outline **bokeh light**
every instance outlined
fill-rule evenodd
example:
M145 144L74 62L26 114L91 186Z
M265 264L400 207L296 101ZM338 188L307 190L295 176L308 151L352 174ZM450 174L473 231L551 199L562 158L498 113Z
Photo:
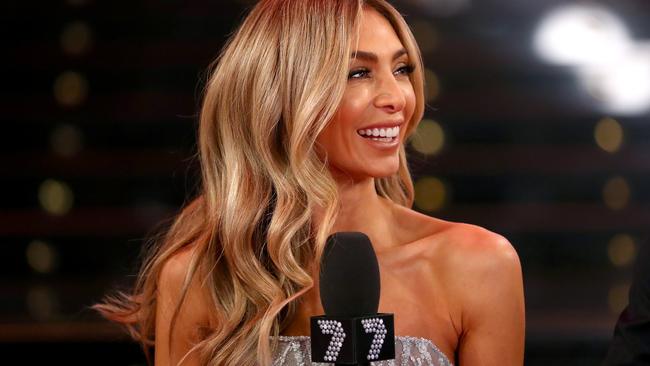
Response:
M74 197L71 189L66 183L52 179L47 179L39 185L38 196L41 207L50 214L58 216L63 215L69 212L73 205Z
M623 129L619 122L612 118L607 117L600 120L596 125L594 132L594 137L598 146L605 151L613 153L619 150L623 142L624 136Z
M423 177L416 182L414 186L415 194L415 205L420 209L427 212L433 212L442 208L447 200L448 193L444 183L440 179L433 177Z
M445 136L444 131L438 122L430 119L423 119L419 124L416 131L411 138L411 144L416 151L426 155L432 155L438 153L443 148L445 141Z
M631 193L630 187L626 180L622 177L613 177L606 182L603 188L603 199L606 206L613 210L619 210L624 208L628 205Z
M553 9L550 13L544 16L535 33L533 42L536 52L544 59L553 63L574 66L583 66L607 63L617 59L628 50L631 44L628 31L623 21L606 8L594 5L577 5L571 4Z
M47 321L57 317L60 310L60 306L58 296L51 288L43 286L36 286L29 289L26 296L26 301L27 309L32 318L41 321Z
M604 65L581 68L579 75L584 89L598 102L601 109L610 113L633 116L650 111L650 44L637 44L617 60Z
M440 91L440 82L438 76L431 70L426 67L424 71L425 85L425 97L427 102L430 102L438 98Z
M26 252L26 260L30 267L36 272L45 274L52 273L58 266L58 254L54 247L47 243L39 240L34 240L27 245Z
M88 87L86 79L78 72L70 71L62 73L55 81L54 86L54 95L57 102L64 106L69 107L79 106L86 98L88 93Z
M613 265L617 267L623 267L628 266L634 262L637 254L637 249L635 241L630 235L624 234L619 234L611 238L608 245L608 256Z
M610 311L614 314L620 314L627 305L630 287L630 284L620 284L610 287L608 294L608 303Z

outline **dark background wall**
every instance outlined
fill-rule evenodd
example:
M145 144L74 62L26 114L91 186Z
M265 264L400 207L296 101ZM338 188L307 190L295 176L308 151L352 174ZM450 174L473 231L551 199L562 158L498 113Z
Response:
M4 357L15 355L26 364L56 360L72 364L143 365L142 353L116 327L99 319L88 307L110 289L131 283L143 242L162 221L173 216L198 185L195 151L196 113L206 69L251 2L61 0L34 2L4 2L0 14L0 35L8 52L2 59L0 93L2 128L0 135L0 243L2 250L0 273L0 348ZM418 136L409 146L416 187L416 210L441 218L478 224L507 237L518 250L524 271L527 312L526 365L593 365L604 357L616 317L625 305L636 252L647 239L650 219L649 193L650 133L648 110L634 112L603 110L603 91L582 88L575 68L548 63L531 46L538 26L548 11L571 1L520 2L513 0L433 1L393 1L405 15L421 45L427 69L428 108ZM643 0L578 2L602 7L622 18L633 40L650 39L650 3ZM596 17L592 25L596 28L604 24Z

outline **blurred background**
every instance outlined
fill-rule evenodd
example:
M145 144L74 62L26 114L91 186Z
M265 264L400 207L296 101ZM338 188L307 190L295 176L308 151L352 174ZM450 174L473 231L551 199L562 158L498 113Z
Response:
M523 266L527 310L526 365L596 365L604 358L617 317L626 304L635 259L650 230L650 2L642 0L576 1L460 0L396 0L392 2L404 14L420 43L426 67L428 112L409 148L416 189L415 209L440 218L477 224L506 236L517 249ZM49 1L2 2L0 36L8 51L2 59L0 157L2 184L0 210L0 346L4 359L15 356L25 365L57 360L69 364L144 365L143 353L115 326L105 322L87 308L112 289L127 286L134 280L141 248L158 224L174 215L199 184L195 158L196 118L206 68L253 2L249 1L137 1L59 0Z

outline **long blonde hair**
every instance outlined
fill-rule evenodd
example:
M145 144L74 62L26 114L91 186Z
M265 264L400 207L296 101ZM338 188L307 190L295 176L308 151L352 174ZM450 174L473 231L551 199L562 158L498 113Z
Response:
M364 6L372 7L385 17L395 30L416 68L410 76L416 97L415 111L406 128L407 136L411 134L422 117L424 108L422 60L414 38L401 15L384 0L262 0L254 7L213 64L213 71L206 85L201 112L198 142L202 175L202 188L199 196L183 208L166 234L150 251L142 266L132 293L117 293L94 307L108 318L124 324L134 338L141 342L147 356L154 341L158 276L165 262L182 248L192 245L197 255L188 270L181 299L172 320L173 325L192 278L198 275L214 310L217 327L207 332L195 349L205 365L269 365L279 334L289 325L296 311L296 299L313 287L312 270L317 265L327 237L338 212L339 200L335 182L315 148L316 137L333 117L345 91L350 58L358 35L360 15ZM375 179L377 194L410 208L413 200L413 188L402 144L399 171L394 176ZM321 207L323 214L319 222L314 222L314 207Z

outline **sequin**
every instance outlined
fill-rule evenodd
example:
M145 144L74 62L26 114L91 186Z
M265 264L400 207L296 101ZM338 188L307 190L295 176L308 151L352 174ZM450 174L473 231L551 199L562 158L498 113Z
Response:
M370 362L370 366L453 366L446 356L428 339L408 336L395 336L395 359L374 362ZM310 338L307 336L280 336L277 349L275 350L273 360L273 366L329 366L334 363L312 363L310 355L311 349Z

